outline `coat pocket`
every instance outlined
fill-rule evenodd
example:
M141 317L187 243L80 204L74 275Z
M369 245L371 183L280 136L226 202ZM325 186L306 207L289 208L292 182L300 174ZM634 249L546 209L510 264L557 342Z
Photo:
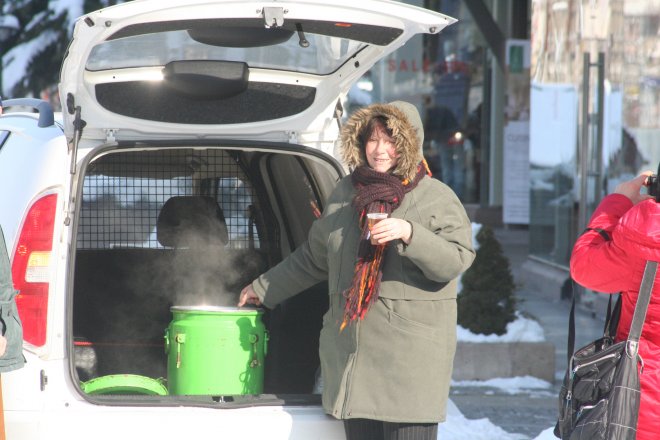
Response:
M606 416L604 415L608 410L608 401L604 399L591 406L586 406L580 409L576 416L577 421L574 429L570 436L570 440L588 439L593 440L606 439L607 426L602 422Z
M420 301L400 300L393 300L382 298L380 300L388 310L388 318L389 324L399 330L411 335L416 336L433 341L437 341L441 339L447 339L452 340L451 335L455 333L456 321L455 317L456 309L455 300Z

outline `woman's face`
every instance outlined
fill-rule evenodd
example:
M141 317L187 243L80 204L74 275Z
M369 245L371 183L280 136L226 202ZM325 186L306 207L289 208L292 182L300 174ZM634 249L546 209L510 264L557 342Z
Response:
M381 123L376 123L374 128L366 143L365 150L367 161L370 167L376 171L381 172L387 172L396 166L398 159L398 154L396 154L394 140L390 137L385 128Z

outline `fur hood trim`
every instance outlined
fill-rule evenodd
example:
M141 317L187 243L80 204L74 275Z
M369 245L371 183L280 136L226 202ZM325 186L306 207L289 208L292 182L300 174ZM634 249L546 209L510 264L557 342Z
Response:
M399 155L397 165L392 173L402 179L413 180L417 172L417 167L423 158L422 150L423 138L423 130L421 118L415 106L409 103L401 101L397 101L387 104L374 104L360 109L354 112L342 128L340 153L345 164L351 171L362 165L368 165L364 150L364 146L359 144L359 133L366 128L370 120L377 116L384 116L387 120L387 126L392 132L396 147L396 151Z

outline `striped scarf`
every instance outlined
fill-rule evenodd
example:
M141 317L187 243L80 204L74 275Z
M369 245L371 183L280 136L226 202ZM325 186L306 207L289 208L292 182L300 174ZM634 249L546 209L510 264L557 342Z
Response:
M363 319L371 305L377 300L382 276L381 270L384 252L387 245L371 245L369 238L369 231L365 213L372 212L380 212L390 214L399 206L406 193L415 188L424 175L431 175L424 160L418 166L417 174L412 181L406 179L402 181L399 177L386 173L378 172L366 166L361 166L355 169L352 174L352 183L356 190L353 206L359 213L359 224L361 232L354 275L351 286L342 293L346 299L345 309L340 331L344 329L348 324L358 319Z

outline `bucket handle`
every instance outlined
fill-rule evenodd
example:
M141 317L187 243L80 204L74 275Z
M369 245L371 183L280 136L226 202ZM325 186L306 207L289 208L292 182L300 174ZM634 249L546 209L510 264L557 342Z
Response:
M252 351L253 357L249 365L251 368L255 368L261 365L258 358L258 354L257 345L259 341L259 336L256 334L250 334L249 337L249 341L251 345L252 343Z
M177 333L175 339L177 345L176 366L177 370L181 365L181 345L186 342L186 337L185 333Z
M259 341L259 334L251 334L247 337L249 341L252 346L252 353L253 357L249 365L251 368L255 368L261 365L261 363L258 358L258 352L257 348ZM269 339L269 333L264 331L263 351L263 355L266 356L267 352L267 347Z
M264 333L264 347L263 349L264 353L264 358L267 354L267 351L269 339L270 339L269 334L270 333L266 330Z

